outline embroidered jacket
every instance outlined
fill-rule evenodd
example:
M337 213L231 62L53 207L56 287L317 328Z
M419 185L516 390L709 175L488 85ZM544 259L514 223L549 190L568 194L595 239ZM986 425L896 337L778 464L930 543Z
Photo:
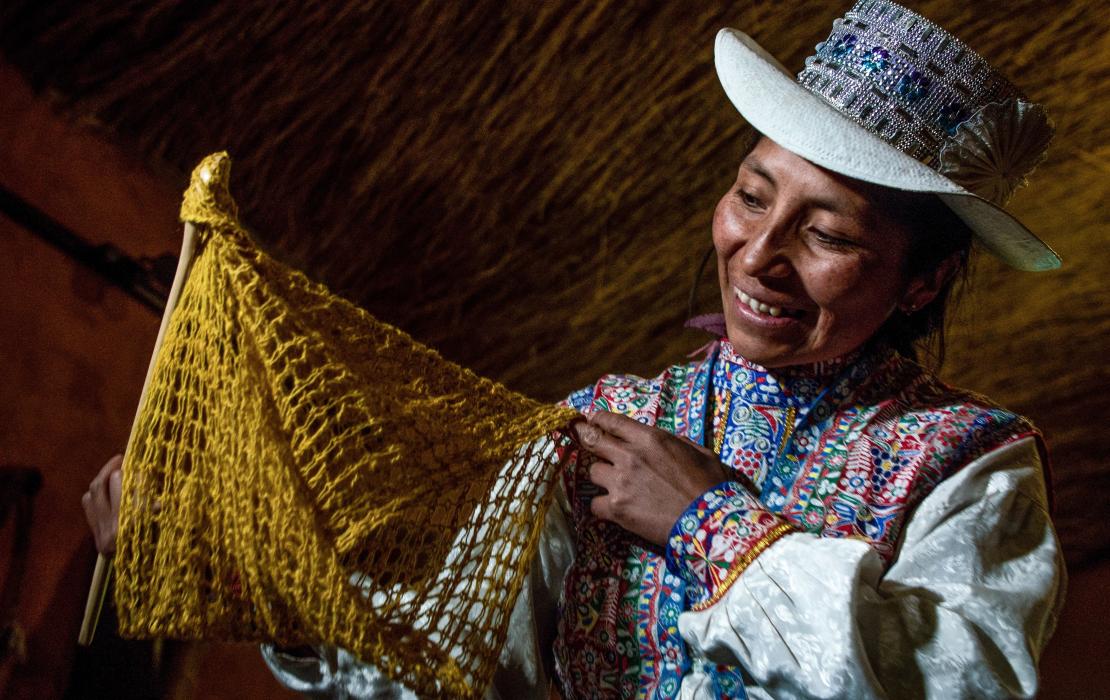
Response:
M684 676L696 672L718 698L744 697L745 678L740 666L692 659L679 632L679 614L708 609L721 599L762 552L789 533L807 533L824 538L852 538L866 543L888 565L897 552L900 532L916 505L947 477L986 452L1036 433L1027 421L972 394L950 388L916 364L891 351L873 350L824 365L771 373L735 354L726 340L703 362L674 366L653 380L613 374L568 399L580 411L613 411L712 447L735 476L698 498L677 521L664 551L589 513L589 500L597 491L587 478L589 455L577 455L564 480L576 541L575 561L566 575L555 655L563 693L568 697L677 697Z

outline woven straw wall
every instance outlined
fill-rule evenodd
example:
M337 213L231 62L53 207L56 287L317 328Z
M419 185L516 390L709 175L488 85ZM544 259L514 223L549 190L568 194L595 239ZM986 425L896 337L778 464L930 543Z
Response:
M795 70L847 2L658 3L654 2L306 2L44 2L9 0L0 5L0 47L38 89L49 91L68 112L101 128L171 178L180 179L203 154L226 147L235 159L235 192L248 222L278 255L461 362L535 396L553 399L607 371L655 372L703 341L682 326L691 273L708 242L711 208L731 180L744 127L717 86L711 59L712 36L721 25L742 27ZM1107 235L1110 78L1110 24L1099 3L973 3L933 0L909 4L959 34L1050 108L1060 133L1048 159L1013 207L1063 255L1065 268L1050 275L1011 273L984 259L949 345L948 376L1031 416L1048 434L1055 460L1061 532L1073 564L1110 552L1110 478L1104 420L1110 409L1103 358L1110 324L1109 259L1097 246ZM708 278L700 293L702 310L710 310L717 294Z

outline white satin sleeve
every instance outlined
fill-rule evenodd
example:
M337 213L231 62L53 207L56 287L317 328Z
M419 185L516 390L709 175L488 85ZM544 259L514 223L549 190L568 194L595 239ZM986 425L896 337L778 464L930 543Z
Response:
M533 560L530 572L511 613L507 637L492 686L484 695L487 700L546 699L553 666L551 651L555 633L556 610L565 574L573 559L573 535L567 519L569 508L561 479L556 479L556 493L545 517L537 554ZM261 649L263 658L278 681L287 688L310 697L361 700L416 700L417 696L408 688L392 681L374 666L363 662L346 650L333 646L314 647L311 657L288 654L266 643Z
M682 613L678 626L693 659L742 667L749 698L1028 698L1037 694L1037 661L1052 632L1063 601L1066 576L1060 547L1049 516L1041 463L1033 437L1018 440L981 457L940 484L921 504L905 527L900 549L888 570L867 542L794 533L780 538L759 555L715 604L699 612ZM710 697L711 682L696 669L682 679L680 698Z

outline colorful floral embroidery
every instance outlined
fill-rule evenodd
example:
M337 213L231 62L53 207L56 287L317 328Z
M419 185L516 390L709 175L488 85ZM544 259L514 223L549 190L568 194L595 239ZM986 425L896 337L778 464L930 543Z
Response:
M684 581L667 570L663 558L653 554L641 580L641 588L638 601L636 627L640 659L638 682L638 697L665 698L677 697L681 679L689 665L684 643L678 631L678 617L684 610Z
M707 663L701 664L701 669L711 680L713 684L713 697L723 700L739 700L747 697L742 674L737 667Z
M594 386L592 385L578 390L570 394L563 403L572 407L581 412L587 411L593 402Z
M685 610L684 580L667 572L662 553L615 525L591 517L588 501L598 492L588 479L589 454L572 454L563 478L576 529L576 559L565 580L559 630L554 649L558 675L567 697L676 698L681 680L690 663L677 626L678 615ZM704 399L693 399L690 389L699 385L699 377L688 377L698 366L675 366L652 382L627 377L607 376L591 390L592 405L571 404L583 411L615 409L642 422L673 430L701 425L699 416L704 414ZM699 374L702 388L708 373L708 361ZM581 402L581 390L571 396Z
M667 569L686 581L686 601L693 610L701 609L718 600L749 563L773 541L792 529L789 524L766 510L738 482L725 482L710 490L692 503L676 522L669 539L666 555Z
M761 551L791 529L822 537L853 537L865 540L889 562L908 514L943 478L984 453L1033 431L1029 423L975 395L948 388L912 362L883 349L800 371L769 372L735 355L727 342L704 362L675 366L653 380L609 375L589 390L576 391L568 401L581 411L613 410L704 444L719 445L721 458L738 476L699 499L676 524L676 539L664 553L613 524L592 518L588 503L597 490L587 479L590 454L572 454L564 479L576 533L576 558L566 577L555 653L558 675L569 697L674 697L692 663L676 627L679 613L712 604ZM741 670L698 661L721 697L744 697ZM704 435L706 412L710 411L711 435Z

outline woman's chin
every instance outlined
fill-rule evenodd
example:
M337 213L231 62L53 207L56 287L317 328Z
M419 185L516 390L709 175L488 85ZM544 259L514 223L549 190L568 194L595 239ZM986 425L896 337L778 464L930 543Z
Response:
M756 364L769 369L831 361L852 351L861 345L865 340L835 344L816 341L804 328L802 333L795 335L761 332L755 332L726 318L727 337L735 353Z
M735 352L749 361L766 368L784 367L793 364L797 364L802 361L794 348L771 344L758 340L753 340L748 336L729 331L729 340Z
M767 368L784 366L806 362L805 356L807 330L799 319L781 317L776 318L760 314L763 318L741 313L726 314L727 336L735 351L746 359Z

